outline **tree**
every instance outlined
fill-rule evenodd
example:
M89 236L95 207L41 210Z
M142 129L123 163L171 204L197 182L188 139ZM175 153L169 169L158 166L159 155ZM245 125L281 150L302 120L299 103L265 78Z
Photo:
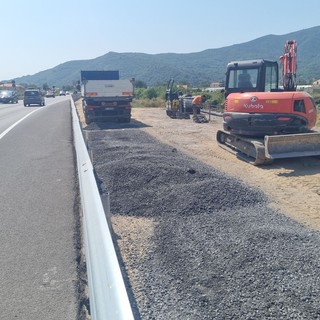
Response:
M48 84L46 83L44 83L42 87L44 91L47 91L49 88Z
M201 87L206 88L210 87L210 82L208 81L204 82L201 82L200 85Z
M157 91L156 89L152 87L152 88L147 89L147 98L151 99L156 98L157 98L158 94L157 95Z
M147 85L144 81L140 80L136 80L134 83L135 88L147 88Z

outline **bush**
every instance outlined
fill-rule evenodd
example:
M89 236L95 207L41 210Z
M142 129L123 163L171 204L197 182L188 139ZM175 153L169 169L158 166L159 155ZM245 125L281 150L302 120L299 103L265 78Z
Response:
M150 99L146 98L147 99L134 99L132 103L131 104L133 108L165 108L165 100L161 98L154 98Z
M136 99L147 99L164 98L166 89L162 86L158 86L160 87L141 88L135 88L135 95Z

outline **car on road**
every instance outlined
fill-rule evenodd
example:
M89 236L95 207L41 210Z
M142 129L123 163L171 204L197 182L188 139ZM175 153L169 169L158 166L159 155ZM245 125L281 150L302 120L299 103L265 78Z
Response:
M51 97L55 98L55 94L54 91L50 90L47 90L46 93L46 97Z
M7 90L2 90L0 93L0 102L5 103L18 103L18 99L17 95L15 91Z
M36 104L40 106L44 106L45 104L45 100L44 96L40 90L38 89L26 89L24 93L24 97L23 102L25 107L34 104Z
M61 96L66 96L66 92L63 90L61 90L59 94Z

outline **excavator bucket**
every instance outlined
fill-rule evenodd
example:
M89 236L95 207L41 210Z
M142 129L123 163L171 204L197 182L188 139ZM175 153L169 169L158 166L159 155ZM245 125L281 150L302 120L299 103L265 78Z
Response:
M281 135L269 136L265 136L264 143L265 147L265 151L266 157L271 159L286 158L301 157L312 156L316 156L320 155L320 132L311 132L313 133L295 134Z

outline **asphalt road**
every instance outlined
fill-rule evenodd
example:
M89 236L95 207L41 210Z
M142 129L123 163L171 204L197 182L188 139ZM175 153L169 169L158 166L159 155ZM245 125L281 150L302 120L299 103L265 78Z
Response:
M77 215L75 211L77 195L75 166L74 162L70 106L68 97L46 98L46 107L23 107L22 103L11 105L0 105L0 220L0 249L1 253L0 268L0 319L44 319L78 319L79 308L77 262Z

